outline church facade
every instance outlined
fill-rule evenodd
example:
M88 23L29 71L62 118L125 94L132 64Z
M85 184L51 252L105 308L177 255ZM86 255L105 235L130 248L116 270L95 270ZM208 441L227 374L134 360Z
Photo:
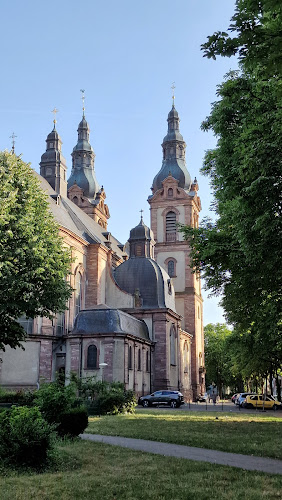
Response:
M65 374L67 381L73 371L80 377L92 376L109 381L122 381L127 389L133 389L138 396L160 389L180 390L188 401L204 391L204 347L200 278L189 269L189 246L178 231L178 223L197 226L201 207L196 179L192 182L185 163L185 143L179 129L179 117L174 105L168 116L168 132L162 144L163 152L162 167L153 180L152 193L148 199L151 210L151 228L147 227L142 218L135 228L131 229L127 245L119 242L108 230L109 209L106 203L106 193L97 181L94 167L95 155L89 141L89 128L84 112L78 127L78 141L72 152L72 169L68 182L66 161L62 154L62 142L55 125L46 141L46 151L41 157L39 178L42 188L48 195L50 209L59 225L64 244L71 249L73 261L69 279L74 291L65 311L52 321L45 318L19 319L28 334L24 350L7 348L5 352L0 352L0 384L8 389L36 388L44 381L53 381L58 371Z

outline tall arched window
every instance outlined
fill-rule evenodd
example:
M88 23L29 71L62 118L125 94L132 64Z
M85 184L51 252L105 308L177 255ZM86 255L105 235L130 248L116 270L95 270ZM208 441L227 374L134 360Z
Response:
M148 373L149 369L149 351L146 351L146 370Z
M141 349L138 349L138 370L141 371Z
M170 330L170 364L172 365L176 365L176 348L175 343L176 345L175 327L173 325Z
M168 275L171 277L175 276L175 262L173 260L169 260L167 265L168 267Z
M176 241L176 213L171 211L167 213L166 218L166 241L170 242L172 241Z
M77 272L75 280L75 316L79 313L81 309L81 305L82 301L81 299L82 291L82 277L80 272Z
M132 369L132 348L130 345L128 348L128 369Z
M188 373L189 369L189 349L187 341L185 341L184 345L183 358L184 372L187 373Z
M91 345L88 347L87 354L87 369L96 369L97 367L97 348L95 345Z

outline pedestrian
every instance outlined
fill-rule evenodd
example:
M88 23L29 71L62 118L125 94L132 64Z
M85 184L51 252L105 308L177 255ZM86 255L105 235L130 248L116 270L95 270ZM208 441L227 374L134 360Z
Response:
M215 406L217 401L217 397L216 393L213 393L212 400L213 398L213 403Z

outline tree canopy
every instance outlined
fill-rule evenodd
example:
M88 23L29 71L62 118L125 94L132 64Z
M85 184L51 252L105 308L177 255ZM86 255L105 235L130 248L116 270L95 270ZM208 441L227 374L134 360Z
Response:
M64 248L62 240L59 235L59 229L50 211L47 196L40 188L40 184L30 166L22 161L20 157L8 152L0 152L0 309L0 348L4 349L6 344L12 347L20 346L20 342L26 338L24 330L17 320L20 316L24 315L29 318L33 318L39 315L51 318L54 313L65 310L67 301L71 295L72 290L66 278L70 271L71 259L68 249Z
M236 9L229 28L230 33L218 32L211 36L202 47L207 57L239 55L240 70L229 73L217 91L218 100L213 104L211 112L202 125L202 130L213 131L218 140L216 148L206 153L202 172L210 178L214 199L213 209L216 214L216 222L205 219L198 230L187 227L181 228L191 245L192 265L201 272L211 293L222 295L222 303L228 322L233 324L239 333L251 336L253 349L263 371L267 364L277 371L282 366L282 273L281 258L282 224L282 94L281 67L282 27L282 5L280 1L270 0L237 0Z

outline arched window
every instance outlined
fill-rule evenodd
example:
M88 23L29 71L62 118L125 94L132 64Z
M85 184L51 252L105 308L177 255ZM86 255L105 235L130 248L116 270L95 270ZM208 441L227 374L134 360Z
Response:
M176 365L176 350L175 345L176 341L175 334L175 328L173 325L170 330L170 364L172 365Z
M140 372L141 368L141 349L138 349L138 369Z
M132 369L132 348L130 345L128 348L128 369Z
M81 283L82 285L82 277L80 272L77 272L75 280L75 316L80 312L82 300L81 301L82 288Z
M72 200L77 206L78 204L78 197L76 196L74 196Z
M176 241L176 213L171 211L167 213L166 218L166 241L170 242L175 241Z
M187 373L188 373L189 369L189 349L187 341L185 341L184 346L183 358L184 372Z
M168 197L173 197L173 189L172 188L168 188Z
M171 277L175 276L175 262L173 260L169 260L167 265L168 267L168 275Z
M87 369L97 369L97 348L95 345L91 345L88 347L87 354Z
M146 370L148 373L149 369L149 351L146 351Z

